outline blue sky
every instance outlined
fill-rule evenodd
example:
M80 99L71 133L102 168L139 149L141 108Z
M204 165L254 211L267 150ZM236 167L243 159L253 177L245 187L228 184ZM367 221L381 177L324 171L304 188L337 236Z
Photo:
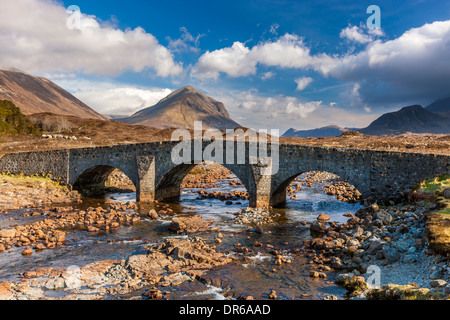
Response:
M233 118L245 126L256 128L278 128L282 132L290 128L307 129L333 124L351 127L364 127L381 114L411 104L428 104L437 99L450 95L450 63L448 55L450 48L450 1L268 1L102 1L76 0L72 1L18 0L0 4L0 39L12 44L9 49L0 48L0 67L12 67L50 78L102 113L121 116L130 114L155 103L173 90L185 85L192 85L225 104ZM366 12L368 5L378 5L381 10L381 30L367 29L366 21L369 16ZM69 30L66 23L70 15L65 11L72 4L81 9L81 27Z

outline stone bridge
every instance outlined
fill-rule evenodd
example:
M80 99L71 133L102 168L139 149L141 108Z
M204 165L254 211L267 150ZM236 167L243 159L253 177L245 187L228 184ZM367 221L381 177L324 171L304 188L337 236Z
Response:
M273 168L273 163L263 164L253 161L249 155L252 146L252 142L231 142L231 148L226 148L223 140L223 154L216 154L219 158L218 162L231 171L239 178L249 193L249 205L253 207L276 206L282 205L286 200L286 189L297 176L305 172L317 170L333 173L352 184L367 198L381 202L392 200L401 200L424 179L450 173L450 155L441 155L320 147L307 146L291 144L279 144L279 164L273 175L261 170L268 167ZM27 175L48 173L60 181L77 189L87 186L104 185L109 174L117 168L129 177L136 187L137 193L137 201L166 200L177 198L180 194L181 183L190 170L206 158L201 154L187 153L187 161L178 165L172 161L172 150L179 142L168 142L160 142L36 152L6 154L0 160L0 172L21 173ZM237 156L243 149L245 152L244 161L236 162ZM208 148L208 144L200 141L200 147L203 152ZM272 147L269 142L268 150Z

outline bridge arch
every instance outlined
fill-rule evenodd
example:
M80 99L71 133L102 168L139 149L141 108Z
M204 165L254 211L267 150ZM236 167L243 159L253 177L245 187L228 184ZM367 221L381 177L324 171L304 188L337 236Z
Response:
M270 205L276 207L285 205L286 201L287 190L290 185L294 182L296 178L305 173L314 171L321 172L325 172L333 174L337 176L342 180L347 182L355 187L363 196L368 196L365 193L366 181L363 181L358 174L354 174L343 171L338 170L334 170L331 168L325 169L321 166L313 166L307 169L292 169L285 173L274 177L272 181L272 186L270 194Z
M155 197L157 199L171 200L178 199L181 193L181 186L183 181L186 177L193 169L200 164L181 164L173 167L165 172L157 182L156 184ZM244 187L249 191L252 186L251 181L249 178L248 170L248 166L242 165L234 165L220 164L220 165L234 174L241 182Z
M127 172L120 168L110 165L101 164L99 165L94 165L86 169L76 170L77 174L72 177L72 185L74 189L78 190L82 190L83 188L100 187L106 187L106 182L111 173L116 170L116 169L120 171L131 180L135 187L137 186L136 178L133 177L133 173Z
M317 171L309 171L294 175L282 182L278 187L278 188L273 191L271 195L271 204L274 206L281 206L285 204L289 186L299 177L303 174L311 172L318 172L327 173L334 174L330 172L324 171L319 171L315 170ZM359 190L353 185L348 181L343 179L339 176L335 174L334 175L338 178L335 178L340 181L344 181L348 183L349 185L354 187L359 193Z

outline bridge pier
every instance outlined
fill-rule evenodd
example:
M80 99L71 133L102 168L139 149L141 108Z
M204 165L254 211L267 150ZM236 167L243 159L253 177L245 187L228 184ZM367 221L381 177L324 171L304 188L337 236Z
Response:
M137 181L135 182L136 190L136 200L139 202L147 202L155 200L155 161L154 157L144 156L136 156L137 176Z
M251 174L253 179L249 179L249 186L248 190L249 196L249 207L266 207L270 206L271 198L271 186L272 176L270 173L271 168L271 164L267 165L258 164L256 165L250 165Z

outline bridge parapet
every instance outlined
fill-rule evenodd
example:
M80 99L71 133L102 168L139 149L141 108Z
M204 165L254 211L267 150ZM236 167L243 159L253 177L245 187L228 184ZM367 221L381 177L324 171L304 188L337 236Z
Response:
M220 149L221 156L212 159L232 171L241 181L249 193L250 206L282 205L286 200L286 189L296 176L309 171L324 171L336 174L353 185L366 197L371 197L374 201L401 200L422 181L429 177L450 174L450 156L444 155L317 147L291 144L277 144L278 157L275 170L269 170L275 167L273 162L264 163L251 161L251 149L256 146L247 142L235 142L230 150L224 142L215 146ZM74 149L8 154L0 158L0 172L21 173L27 175L47 173L69 185L84 184L101 184L106 178L108 173L116 168L125 173L137 187L137 201L148 201L158 199L170 199L179 196L181 182L191 169L203 160L211 160L206 154L211 151L207 149L210 144L204 142L200 144L200 157L195 151L193 142L190 155L184 163L174 163L173 149L180 142L154 142L150 143ZM237 156L243 149L245 154L244 161L239 162ZM272 149L270 142L266 148Z

